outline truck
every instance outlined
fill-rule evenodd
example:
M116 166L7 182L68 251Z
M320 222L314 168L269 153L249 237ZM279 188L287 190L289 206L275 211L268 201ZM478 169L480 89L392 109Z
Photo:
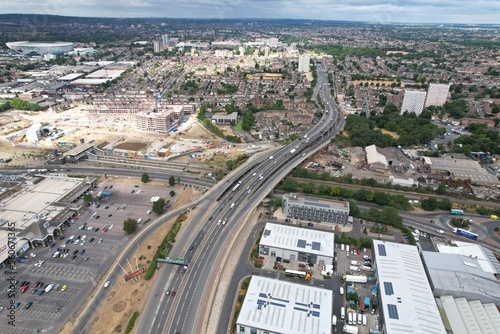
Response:
M358 334L358 328L357 326L345 325L344 324L342 331L342 332L350 334Z
M358 262L354 260L351 260L351 265L354 266L358 266Z
M296 150L294 147L290 152L290 154L294 154L296 151Z
M451 214L458 215L463 215L463 210L453 209L451 209L450 212Z
M367 276L365 275L345 275L342 277L342 281L345 282L363 283L367 283Z

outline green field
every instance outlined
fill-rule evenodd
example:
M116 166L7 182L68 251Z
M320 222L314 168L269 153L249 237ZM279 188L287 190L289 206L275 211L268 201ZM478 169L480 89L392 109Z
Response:
M242 121L238 122L234 127L234 130L237 131L242 131Z

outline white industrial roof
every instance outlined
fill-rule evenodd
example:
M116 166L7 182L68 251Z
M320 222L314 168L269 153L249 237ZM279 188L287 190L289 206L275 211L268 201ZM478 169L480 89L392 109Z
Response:
M110 79L77 79L73 81L72 80L71 84L78 85L99 85L109 80Z
M331 321L332 311L332 292L325 289L282 281L271 278L252 276L245 299L238 317L237 324L275 333L300 334L330 334L332 327Z
M63 76L57 79L60 81L70 81L75 79L84 75L84 73L70 73L70 74Z
M468 257L474 258L477 260L483 271L494 274L499 271L495 268L485 252L484 253L484 248L480 245L467 242L458 241L454 241L455 246L451 246L443 244L436 244L437 248L440 253L456 254L461 255Z
M427 333L446 334L445 330L421 260L416 246L374 240L374 251L381 299L385 326L387 334L400 333Z
M367 159L367 163L370 164L377 163L377 162L382 164L388 167L388 163L386 157L382 154L381 154L377 151L377 147L375 145L371 145L366 147L365 148Z
M468 332L462 318L454 299L452 296L441 296L440 298L442 306L446 314L447 319L449 320L449 324L454 334L468 334Z
M315 230L290 226L275 224L271 223L267 223L260 241L260 245L290 250L299 252L303 252L325 256L333 257L334 253L334 233Z

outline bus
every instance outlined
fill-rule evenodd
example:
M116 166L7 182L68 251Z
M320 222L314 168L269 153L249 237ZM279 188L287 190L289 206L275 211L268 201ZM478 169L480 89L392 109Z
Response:
M235 185L232 190L234 192L240 187L240 183L239 183Z
M286 271L285 269L285 275L288 276L301 278L305 278L306 276L306 272L305 272L294 270L287 269Z
M474 233L458 228L457 227L456 232L455 230L456 234L469 238L473 240L477 240L478 239L478 235Z
M453 209L451 209L450 212L452 214L459 215L463 215L463 210Z

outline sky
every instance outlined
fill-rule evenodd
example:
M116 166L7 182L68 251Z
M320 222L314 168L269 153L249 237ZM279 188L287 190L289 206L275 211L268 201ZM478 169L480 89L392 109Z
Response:
M107 17L154 17L177 18L215 18L219 19L240 18L274 18L361 21L380 23L406 22L411 23L481 23L500 24L500 0L338 0L69 0L24 0L20 1L0 0L0 13L48 14L70 16Z

